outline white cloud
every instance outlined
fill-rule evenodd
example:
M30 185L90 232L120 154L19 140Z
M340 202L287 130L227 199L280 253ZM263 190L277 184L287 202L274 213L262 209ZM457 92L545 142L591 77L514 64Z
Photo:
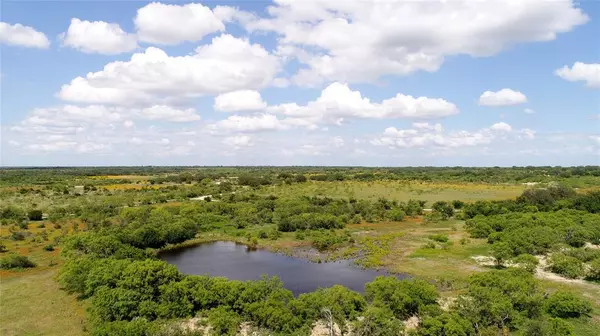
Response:
M529 114L533 114L537 113L532 109L528 108L525 108L524 111L525 113Z
M521 133L523 138L528 139L534 139L535 137L536 131L526 128L522 129L521 129L520 133Z
M202 95L222 93L246 89L256 89L269 85L280 68L279 60L257 44L250 44L248 40L236 38L230 35L223 35L213 38L212 43L198 47L192 55L186 56L172 57L162 50L154 47L147 48L145 52L132 55L131 60L123 62L118 61L107 64L103 70L73 79L70 84L63 85L58 95L63 100L98 104L102 103L121 105L151 105L159 103L164 104L188 100Z
M259 92L252 90L241 90L218 95L220 96L215 97L214 109L219 111L226 112L255 111L265 109L267 105L263 100Z
M502 132L510 132L512 131L512 127L508 124L503 122L493 124L490 128L492 130Z
M443 127L439 124L432 125L428 124L419 123L413 125L413 129L398 129L394 127L386 128L381 136L371 140L371 144L378 146L385 146L393 148L452 148L483 145L489 144L496 139L511 131L512 127L505 123L497 123L488 128L484 128L474 132L462 131L445 132Z
M0 42L5 44L34 48L47 49L51 44L45 34L37 31L34 28L17 23L13 25L4 22L0 22Z
M140 40L144 42L159 44L173 45L186 41L194 42L200 40L205 36L209 34L226 30L221 18L217 17L211 9L199 3L192 3L184 5L172 5L153 2L139 9L134 20ZM220 16L233 15L222 8L219 12Z
M281 130L289 127L283 123L274 115L262 114L263 115L251 116L239 116L235 115L207 126L207 128L211 133L216 134L235 132L255 132Z
M86 143L79 144L76 149L77 152L82 153L103 153L110 152L112 148L110 145L91 142L84 142Z
M528 102L526 97L522 92L512 90L512 89L505 88L496 92L486 91L480 96L479 101L479 105L486 106L506 106L522 104Z
M131 129L135 124L133 120L158 120L172 122L188 122L200 120L194 109L178 109L173 107L158 105L143 109L133 108L111 107L100 105L78 106L68 105L58 107L34 109L29 115L18 124L12 127L11 130L24 133L41 134L45 133L60 134L74 134L101 128L115 128L120 125L127 129Z
M236 136L226 137L223 141L224 144L234 148L236 149L253 146L253 144L251 141L251 137L247 135L240 135Z
M77 146L77 142L69 141L58 141L50 143L45 143L39 144L41 143L27 145L25 148L32 151L39 152L50 152L68 150L75 148Z
M537 0L512 1L508 0L488 1L391 1L359 0L329 1L323 0L301 1L278 0L268 10L270 17L246 22L244 26L251 31L271 31L280 35L280 54L286 57L295 57L308 67L300 69L293 79L296 84L313 85L328 81L360 82L377 80L385 75L404 75L420 70L435 72L444 61L445 56L465 54L475 57L491 56L520 43L555 40L557 34L567 32L588 21L588 17L580 10L572 0L541 1Z
M92 22L79 20L78 18L73 18L67 31L59 35L64 45L79 50L86 53L95 53L111 55L132 51L138 47L135 35L124 32L118 24L99 21Z
M310 125L321 122L334 123L340 124L346 118L368 118L377 119L400 118L427 119L439 118L457 114L459 110L455 105L440 98L414 97L408 95L398 94L394 97L384 100L380 103L371 102L368 98L362 96L359 91L353 91L345 84L336 82L331 84L323 90L319 98L303 106L293 103L270 106L267 110L272 113L282 114L291 117L285 122Z
M191 108L183 109L179 109L168 106L162 105L156 105L151 107L142 109L138 112L140 116L144 119L153 120L161 120L175 122L186 122L197 121L201 119L199 115L197 115L195 109Z
M331 138L331 145L336 148L343 147L345 143L345 141L340 136L336 136L336 137Z
M600 63L596 63L588 64L580 62L575 62L571 68L565 65L565 66L555 71L555 74L564 79L568 81L584 81L588 87L596 88L600 88Z

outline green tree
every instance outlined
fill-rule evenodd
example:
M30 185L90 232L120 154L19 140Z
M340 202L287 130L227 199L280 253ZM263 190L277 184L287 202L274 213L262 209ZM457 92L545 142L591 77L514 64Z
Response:
M404 280L400 280L394 277L385 277L379 276L373 281L365 285L365 297L373 304L388 308L393 312L395 316L401 319L405 319L417 314L428 305L437 305L438 293L435 286L423 280L416 279Z
M504 266L504 263L513 256L512 250L507 244L503 242L497 241L492 246L492 256L494 257L496 265L499 267Z
M216 336L217 335L236 335L242 320L240 316L236 313L230 310L225 307L220 307L213 309L208 312L208 322L211 327L211 334Z
M354 323L353 334L357 336L397 336L404 330L403 325L401 321L397 319L389 309L373 306L369 306L366 310L362 319Z

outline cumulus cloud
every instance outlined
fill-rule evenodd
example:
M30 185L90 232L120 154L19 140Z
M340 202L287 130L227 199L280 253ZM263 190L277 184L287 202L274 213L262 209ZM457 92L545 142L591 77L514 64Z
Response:
M265 109L267 105L263 100L259 92L252 90L240 90L219 95L215 98L214 109L218 111L227 112L254 111Z
M537 113L532 109L528 108L525 108L524 111L525 113L529 114L533 114Z
M193 42L201 40L205 36L212 33L224 31L225 27L223 19L231 19L235 12L225 7L217 7L214 11L207 7L199 3L193 3L182 5L172 5L153 2L139 9L134 21L140 40L149 43L171 45L178 44L185 41Z
M247 135L240 135L236 136L231 136L224 139L223 142L226 145L234 148L235 149L240 149L240 148L253 146L253 144L251 141L251 137Z
M50 46L50 42L44 33L36 31L34 28L17 23L12 25L5 22L0 22L0 43L11 45L35 48L45 49Z
M286 129L288 126L280 121L276 116L267 114L260 114L262 115L250 116L239 116L235 115L207 126L208 131L213 134L229 133L234 132L245 132L249 133L253 132L270 131Z
M89 22L91 21L83 21L77 18L73 18L67 31L60 35L63 45L79 50L86 53L95 53L111 55L132 51L138 47L135 35L124 32L118 24L99 21Z
M565 65L561 68L556 70L555 73L558 76L568 81L584 81L588 87L596 88L600 88L600 63L594 63L588 64L580 62L575 62L571 68Z
M526 128L520 130L521 136L522 138L527 139L534 139L535 137L536 131Z
M503 122L498 122L500 123L496 123L491 126L490 129L493 130L501 132L510 132L512 131L512 127L508 124Z
M124 128L131 128L135 125L132 119L147 120L157 120L171 122L190 122L200 120L200 117L193 108L182 109L161 105L157 105L141 109L133 109L118 107L111 107L100 105L78 106L68 105L58 107L34 109L25 119L10 129L18 132L38 134L50 133L55 134L77 134L93 128L112 128L116 125L122 124Z
M439 148L453 148L471 146L485 145L489 144L495 139L502 136L507 133L511 132L512 127L505 123L497 123L488 128L484 128L473 132L465 131L460 131L446 132L441 124L416 123L411 129L398 129L394 127L386 128L381 136L371 140L371 144L378 146L385 146L393 148L426 148L430 147Z
M437 70L448 56L464 54L476 57L492 56L518 43L554 40L559 33L565 33L588 21L588 17L578 8L573 0L542 1L536 0L512 1L393 1L357 0L335 1L298 1L278 0L268 11L270 16L244 22L247 30L274 32L280 36L280 52L282 56L295 59L307 66L298 71L292 80L298 85L313 85L328 81L360 82L376 80L386 75L405 75L420 70L432 72Z
M212 38L212 43L198 47L192 55L172 57L162 50L154 47L147 48L145 52L132 55L130 61L109 63L100 71L88 74L84 77L77 77L68 84L63 86L58 94L59 98L69 101L99 104L136 105L166 104L188 100L202 95L223 93L246 89L256 89L269 85L280 68L279 60L257 44L252 44L246 39L239 39L227 34Z
M140 111L134 110L141 118L151 120L161 120L175 122L186 122L197 121L201 119L200 117L193 108L181 109L174 108L169 106L161 105L156 105L151 107L142 109Z
M289 103L267 107L270 113L280 114L290 117L286 122L290 123L311 125L322 122L339 124L347 118L362 118L381 119L398 118L431 119L444 117L458 114L459 110L455 105L440 98L414 97L408 95L398 94L394 97L384 100L380 103L371 102L369 98L363 97L359 91L353 91L345 84L334 82L324 89L319 97L314 101L309 102L305 105L299 105L295 103Z
M494 107L501 106L506 106L522 104L528 102L526 97L522 92L512 90L512 89L505 88L496 92L486 91L480 96L479 101L479 105L484 106L490 106Z

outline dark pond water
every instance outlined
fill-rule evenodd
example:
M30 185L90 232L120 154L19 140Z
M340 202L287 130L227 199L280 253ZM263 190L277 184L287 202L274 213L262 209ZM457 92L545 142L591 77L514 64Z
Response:
M389 275L384 272L369 269L365 270L353 266L351 261L345 261L322 263L313 263L303 259L290 257L262 250L250 250L244 245L231 242L213 242L161 253L160 258L165 261L174 265L183 273L187 274L221 276L236 280L257 280L264 274L271 276L277 275L284 283L284 287L292 291L295 295L313 291L320 287L330 287L336 284L342 285L358 292L363 292L365 283L369 282L379 275Z

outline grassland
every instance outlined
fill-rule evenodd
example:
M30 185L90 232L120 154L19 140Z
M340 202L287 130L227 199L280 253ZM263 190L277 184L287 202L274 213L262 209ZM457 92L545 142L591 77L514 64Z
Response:
M292 197L297 195L339 197L374 200L383 197L394 200L403 201L410 199L426 200L430 204L436 201L449 201L458 199L466 202L487 199L502 199L513 198L521 194L526 187L522 185L496 184L472 184L468 183L458 184L423 182L386 181L363 182L359 181L331 182L312 181L308 183L287 185L277 185L264 187L260 190L261 194L269 195L270 194L281 197Z

